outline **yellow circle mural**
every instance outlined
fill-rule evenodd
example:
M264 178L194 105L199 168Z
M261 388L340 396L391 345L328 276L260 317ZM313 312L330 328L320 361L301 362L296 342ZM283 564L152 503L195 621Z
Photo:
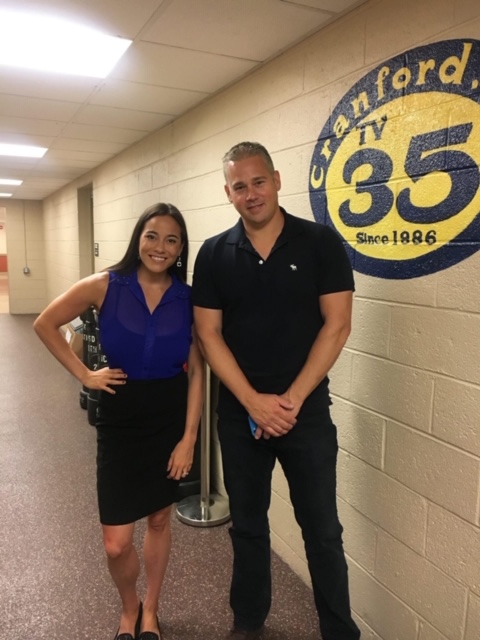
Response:
M387 62L371 72L351 89L333 111L317 142L310 168L310 198L315 220L334 227L344 239L355 269L366 274L389 278L411 278L429 274L451 266L475 252L480 246L480 92L476 73L480 73L480 42L453 40L417 48Z

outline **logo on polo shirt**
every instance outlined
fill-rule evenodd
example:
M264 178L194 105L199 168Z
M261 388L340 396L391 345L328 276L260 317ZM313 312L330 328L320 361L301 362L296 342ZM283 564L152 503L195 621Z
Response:
M355 271L388 279L407 279L434 273L458 263L478 251L480 243L480 40L463 39L445 41L413 49L384 62L354 85L336 106L320 134L311 160L309 181L310 201L315 219L336 229L343 238Z

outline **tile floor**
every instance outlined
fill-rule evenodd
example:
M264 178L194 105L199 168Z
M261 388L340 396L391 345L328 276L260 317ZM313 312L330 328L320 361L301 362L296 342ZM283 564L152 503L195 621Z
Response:
M119 602L105 565L97 516L95 488L95 430L87 422L86 412L79 405L80 386L47 352L32 330L34 316L1 314L0 322L0 639L23 638L31 640L112 640L118 623ZM173 549L159 612L165 640L222 640L231 622L228 597L231 556L228 525L208 528L196 528L181 523L173 517ZM273 561L274 601L264 636L264 640L318 640L319 634L311 590L275 555ZM136 541L140 546L144 521L137 526ZM140 594L144 588L143 575L139 583Z

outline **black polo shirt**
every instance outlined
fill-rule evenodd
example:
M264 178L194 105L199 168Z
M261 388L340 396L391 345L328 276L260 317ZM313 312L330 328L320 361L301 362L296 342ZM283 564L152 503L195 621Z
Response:
M323 323L319 307L319 296L326 294L354 289L352 269L341 239L330 227L290 215L283 210L285 224L268 258L264 261L247 238L241 218L233 228L205 241L196 259L193 280L192 298L194 306L223 310L223 337L250 383L259 392L280 394L286 391L303 366L313 343ZM222 387L220 394L219 413L241 410L241 406L229 391ZM328 379L326 377L309 398L316 407L329 405Z

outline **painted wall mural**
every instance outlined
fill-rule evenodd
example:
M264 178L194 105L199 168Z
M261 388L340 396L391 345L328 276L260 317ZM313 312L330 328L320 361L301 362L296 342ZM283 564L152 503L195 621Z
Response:
M334 109L320 134L311 160L309 182L310 201L315 219L336 229L345 241L354 269L365 274L388 279L407 279L431 274L449 267L470 256L480 248L480 40L465 39L444 41L412 49L387 61L370 72L351 88Z

